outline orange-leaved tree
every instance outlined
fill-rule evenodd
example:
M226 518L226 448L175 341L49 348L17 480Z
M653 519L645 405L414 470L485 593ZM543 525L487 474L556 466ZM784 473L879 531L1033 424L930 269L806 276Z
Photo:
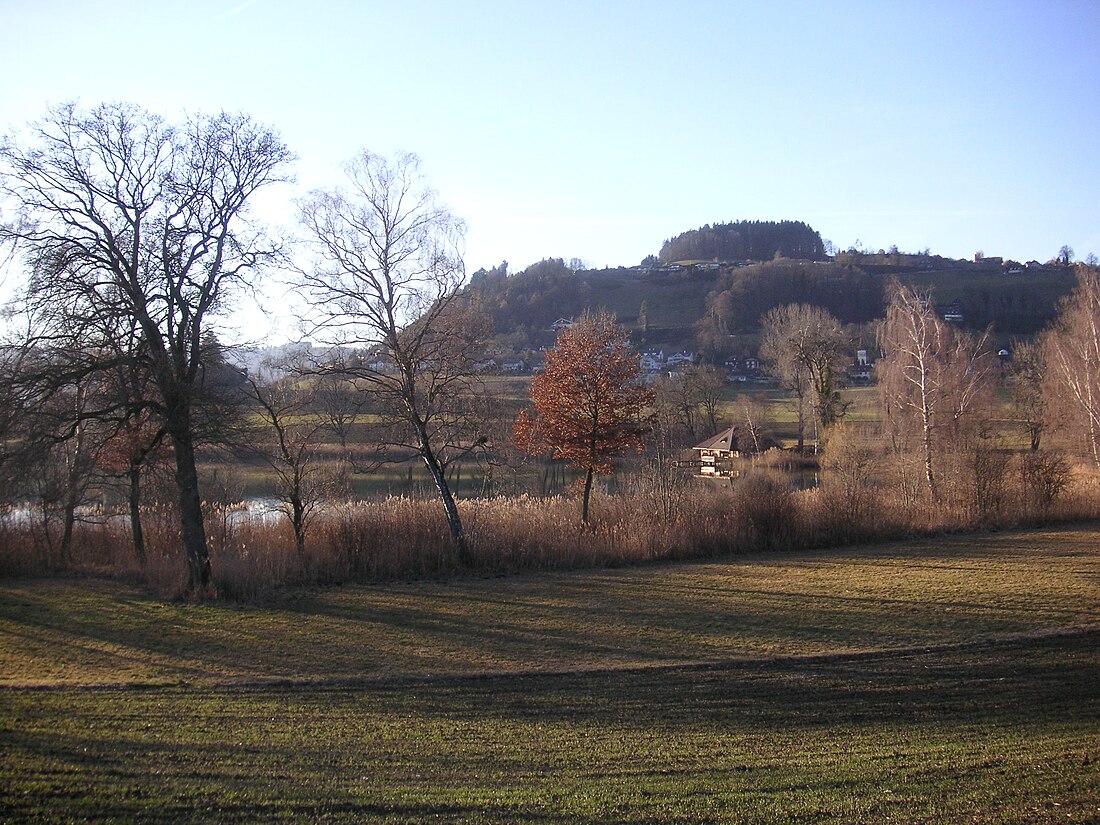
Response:
M532 407L519 413L514 426L515 442L522 451L530 455L550 454L551 458L564 460L585 473L582 520L588 524L590 494L595 473L612 473L617 458L628 450L641 448L646 431L643 414L653 400L653 392L640 383L639 357L612 315L586 315L558 335L555 349L548 353L544 371L533 378L531 388Z

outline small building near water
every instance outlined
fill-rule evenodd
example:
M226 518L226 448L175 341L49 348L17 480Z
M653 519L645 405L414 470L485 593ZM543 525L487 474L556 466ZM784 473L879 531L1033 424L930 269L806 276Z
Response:
M736 431L734 427L730 427L692 448L697 458L699 475L711 477L731 476L734 470L733 463L740 455L738 448Z

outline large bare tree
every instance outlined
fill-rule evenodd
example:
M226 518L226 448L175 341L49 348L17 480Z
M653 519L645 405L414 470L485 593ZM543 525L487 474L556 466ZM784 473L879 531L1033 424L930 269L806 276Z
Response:
M35 320L29 347L50 351L71 375L116 368L119 357L142 359L153 393L127 402L150 409L162 422L174 455L182 534L191 589L208 584L210 569L196 466L196 410L205 380L203 339L235 288L251 286L259 270L281 257L281 248L249 221L248 203L259 190L284 179L291 155L277 134L242 115L195 116L176 126L136 106L116 102L84 112L71 103L55 109L35 125L26 143L8 137L0 148L0 190L8 210L0 224L0 240L14 243L24 256L30 275L25 304ZM119 330L134 329L141 344L126 351L110 338Z
M312 193L301 204L301 218L316 254L315 265L301 274L308 297L307 332L328 345L355 348L360 357L333 369L368 386L388 423L384 440L391 447L410 451L423 462L439 495L460 561L469 564L471 557L454 496L447 479L447 465L477 449L483 441L469 403L477 393L476 363L488 333L487 321L462 294L465 278L462 250L465 225L442 206L422 174L418 157L402 153L390 159L364 151L346 166L346 186Z

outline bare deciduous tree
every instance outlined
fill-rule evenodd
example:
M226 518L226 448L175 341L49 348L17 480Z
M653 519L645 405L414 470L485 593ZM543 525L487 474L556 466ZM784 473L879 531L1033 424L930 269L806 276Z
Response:
M734 415L739 427L746 433L746 450L751 442L752 452L759 453L771 445L773 441L770 431L772 417L767 397L765 393L741 393L736 401Z
M664 441L673 449L680 449L697 441L697 407L686 398L683 376L673 376L666 374L657 377L651 384L654 394L653 413L656 418L655 425Z
M355 426L368 402L369 394L356 387L355 382L347 377L348 363L346 359L329 358L322 366L313 394L316 411L322 417L324 425L338 439L345 461L348 457L349 443Z
M658 513L667 520L672 518L687 488L688 471L680 465L680 456L685 447L689 446L676 385L665 380L651 386L653 393L652 407L647 420L650 431L645 447L645 459L640 474L643 492L653 498Z
M726 389L726 380L720 371L711 365L695 365L684 374L685 393L690 401L697 406L701 414L701 425L707 434L718 433L720 416L719 412Z
M1015 421L1027 437L1030 451L1038 451L1049 424L1049 413L1043 389L1047 372L1042 347L1035 341L1017 341L1012 346L1010 371L1008 377L1011 389Z
M976 338L952 327L937 317L929 296L895 282L890 288L890 299L885 319L880 329L879 346L882 353L877 372L888 432L893 436L895 450L904 451L903 438L915 431L918 435L926 488L934 502L940 495L938 458L951 441L960 439L962 423L980 406L980 400L990 384L992 364L987 349L988 333Z
M22 352L18 349L0 347L0 503L7 503L13 495L13 479L18 475L17 464L20 444L17 435L16 424L21 419L22 406L15 380Z
M0 464L7 493L33 502L37 518L33 534L39 547L51 553L55 552L62 566L68 565L76 525L82 520L79 511L90 502L93 489L102 478L99 460L111 431L109 423L88 416L87 412L99 406L105 383L100 375L85 374L68 378L63 385L43 387L39 382L27 379L48 372L56 366L47 353L16 346L6 349L3 361L2 392L8 412L0 423L5 426L0 436Z
M100 457L101 465L106 475L125 478L127 501L132 543L135 555L140 564L144 565L146 560L146 548L142 515L143 495L146 473L156 462L163 450L164 430L157 420L146 411L138 411L115 426Z
M855 430L842 424L830 439L821 462L823 492L837 508L841 529L851 531L866 523L868 514L874 504L876 469L878 465L878 459L873 450L861 440Z
M1055 324L1043 338L1042 349L1050 380L1057 395L1068 401L1093 462L1100 468L1100 273L1094 268L1078 264L1077 271L1077 286L1065 303Z
M802 304L791 304L772 309L761 318L762 332L760 354L793 397L798 417L798 448L803 449L805 433L805 400L810 399L819 440L823 438L828 428L842 417L847 409L839 394L839 376L851 339L841 323L823 308Z
M92 378L86 377L52 396L36 399L21 425L24 437L33 450L26 455L34 459L31 464L24 464L24 470L30 470L25 485L34 492L43 530L41 536L47 546L57 549L62 566L68 565L76 525L80 519L78 511L89 502L89 495L98 475L98 458L105 442L104 427L101 422L88 419L84 414L94 403L94 396L99 388Z
M319 464L317 435L326 423L313 409L316 388L296 387L297 379L290 377L266 385L249 379L249 395L264 425L252 447L262 458L275 474L275 495L280 504L280 510L291 524L299 557L304 554L307 531L334 485L334 475Z
M440 204L421 174L419 158L404 153L391 160L364 151L346 166L347 184L344 188L314 192L301 203L301 216L316 254L316 267L300 274L311 304L305 321L310 335L331 345L358 349L361 357L338 369L341 374L369 385L382 412L392 423L385 440L390 446L409 449L422 460L440 497L460 562L471 562L468 546L447 474L447 464L475 451L484 440L471 416L470 398L478 393L475 366L488 333L487 320L460 292L466 278L461 254L464 225Z
M35 127L29 147L7 138L0 149L0 191L11 208L10 218L0 224L0 240L14 243L24 254L30 274L27 302L37 321L30 346L81 356L67 367L74 372L110 369L119 351L102 337L112 329L135 328L154 393L140 402L161 420L173 450L183 539L191 588L203 587L211 577L197 472L195 410L204 379L203 338L234 287L250 285L258 270L280 257L280 246L266 239L248 221L247 207L255 192L283 179L291 155L280 138L243 115L196 116L177 126L133 105L105 104L85 113L72 104L55 109Z

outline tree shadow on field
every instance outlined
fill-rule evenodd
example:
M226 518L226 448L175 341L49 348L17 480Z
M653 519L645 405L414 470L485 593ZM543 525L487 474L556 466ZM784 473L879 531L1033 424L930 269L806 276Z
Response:
M0 591L0 656L9 656L7 683L83 683L298 679L318 681L410 675L575 670L717 661L773 655L890 650L1004 637L1099 622L1100 607L1092 577L1100 575L1100 559L1091 543L1096 529L1069 528L1028 533L955 536L903 545L763 555L726 561L486 579L354 586L286 592L261 605L163 603L115 583L87 580L16 583Z
M398 687L387 693L393 702L423 706L418 696L442 713L475 710L493 718L588 719L625 725L651 725L655 717L669 722L794 729L872 724L906 724L925 721L965 724L1010 724L1077 719L1100 719L1100 691L1096 691L1096 675L1100 670L1100 631L1095 629L1042 638L930 648L922 651L776 658L753 661L590 673L486 677L462 677L426 684L415 692Z
M1000 759L1012 759L1011 770L1030 770L1033 742L1063 761L1054 767L1081 776L1081 794L1091 794L1089 739L1100 724L1098 631L1008 642L960 645L912 652L784 658L737 663L581 673L415 678L348 684L222 686L141 690L69 689L5 692L0 720L0 749L14 793L0 786L0 805L22 818L149 819L365 819L373 821L559 821L550 792L605 793L608 800L641 788L684 800L710 779L753 786L852 783L853 792L872 792L900 764L915 781L933 760L933 781L951 782L958 771L995 772ZM855 750L853 776L833 769ZM606 814L583 816L584 821L625 821Z

